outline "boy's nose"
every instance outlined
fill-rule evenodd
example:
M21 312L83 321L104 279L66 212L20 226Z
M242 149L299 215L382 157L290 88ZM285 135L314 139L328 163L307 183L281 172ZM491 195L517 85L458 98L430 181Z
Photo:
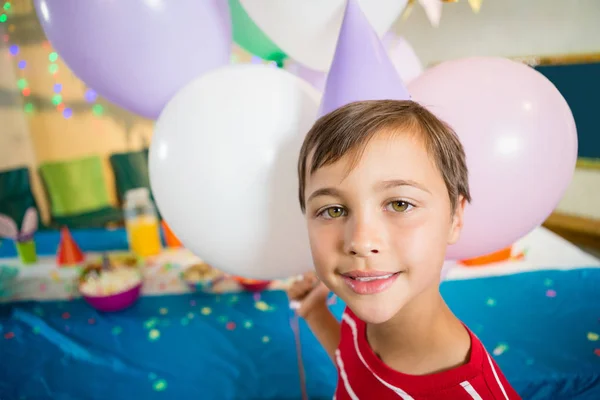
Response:
M365 221L354 221L353 223L349 224L344 245L346 254L356 257L368 257L379 253L383 249L383 245L381 237L382 231L373 223L368 223Z

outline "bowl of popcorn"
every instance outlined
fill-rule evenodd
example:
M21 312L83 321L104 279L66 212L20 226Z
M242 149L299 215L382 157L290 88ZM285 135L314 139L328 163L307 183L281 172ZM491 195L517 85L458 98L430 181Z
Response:
M268 288L272 281L266 280L259 280L247 278L236 276L233 277L240 286L247 291L252 292L260 292Z
M129 307L140 297L143 279L140 271L137 267L124 265L118 266L113 265L108 267L104 265L99 266L93 264L86 267L79 278L79 291L86 302L99 311L110 312L122 310Z
M224 279L224 274L205 263L197 263L189 266L181 273L181 277L186 283L191 290L198 291L211 291L217 283Z

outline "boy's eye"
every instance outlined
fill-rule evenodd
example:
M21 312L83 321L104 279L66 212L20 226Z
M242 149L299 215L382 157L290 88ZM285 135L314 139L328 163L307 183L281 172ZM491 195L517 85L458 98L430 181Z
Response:
M389 206L393 212L405 212L413 208L414 206L406 201L402 201L398 200L399 201L394 201L390 203L389 202Z
M337 206L333 206L323 210L319 215L326 219L333 219L341 217L345 215L345 211L344 208Z

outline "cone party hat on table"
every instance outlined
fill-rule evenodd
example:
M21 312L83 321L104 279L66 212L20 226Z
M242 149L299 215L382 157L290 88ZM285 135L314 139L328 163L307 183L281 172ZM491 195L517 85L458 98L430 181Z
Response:
M61 235L57 253L57 266L71 266L76 265L81 263L85 260L85 256L73 238L68 228L66 226L61 229Z
M383 44L365 16L356 0L348 0L339 36L333 61L328 75L325 89L319 111L319 117L352 102L368 100L409 100L410 96L387 53Z

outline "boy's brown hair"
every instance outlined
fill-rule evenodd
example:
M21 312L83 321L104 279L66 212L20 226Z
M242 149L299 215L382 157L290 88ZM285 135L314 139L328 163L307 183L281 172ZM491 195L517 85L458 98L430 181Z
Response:
M307 173L311 174L321 167L332 164L349 154L353 157L352 168L359 161L369 141L380 132L408 131L420 135L430 155L441 173L448 191L453 213L461 195L466 201L471 201L464 149L455 132L445 123L419 104L409 100L404 101L390 100L370 100L350 103L327 114L318 119L306 136L300 152L298 165L299 183L299 197L301 209L305 213L305 187Z

